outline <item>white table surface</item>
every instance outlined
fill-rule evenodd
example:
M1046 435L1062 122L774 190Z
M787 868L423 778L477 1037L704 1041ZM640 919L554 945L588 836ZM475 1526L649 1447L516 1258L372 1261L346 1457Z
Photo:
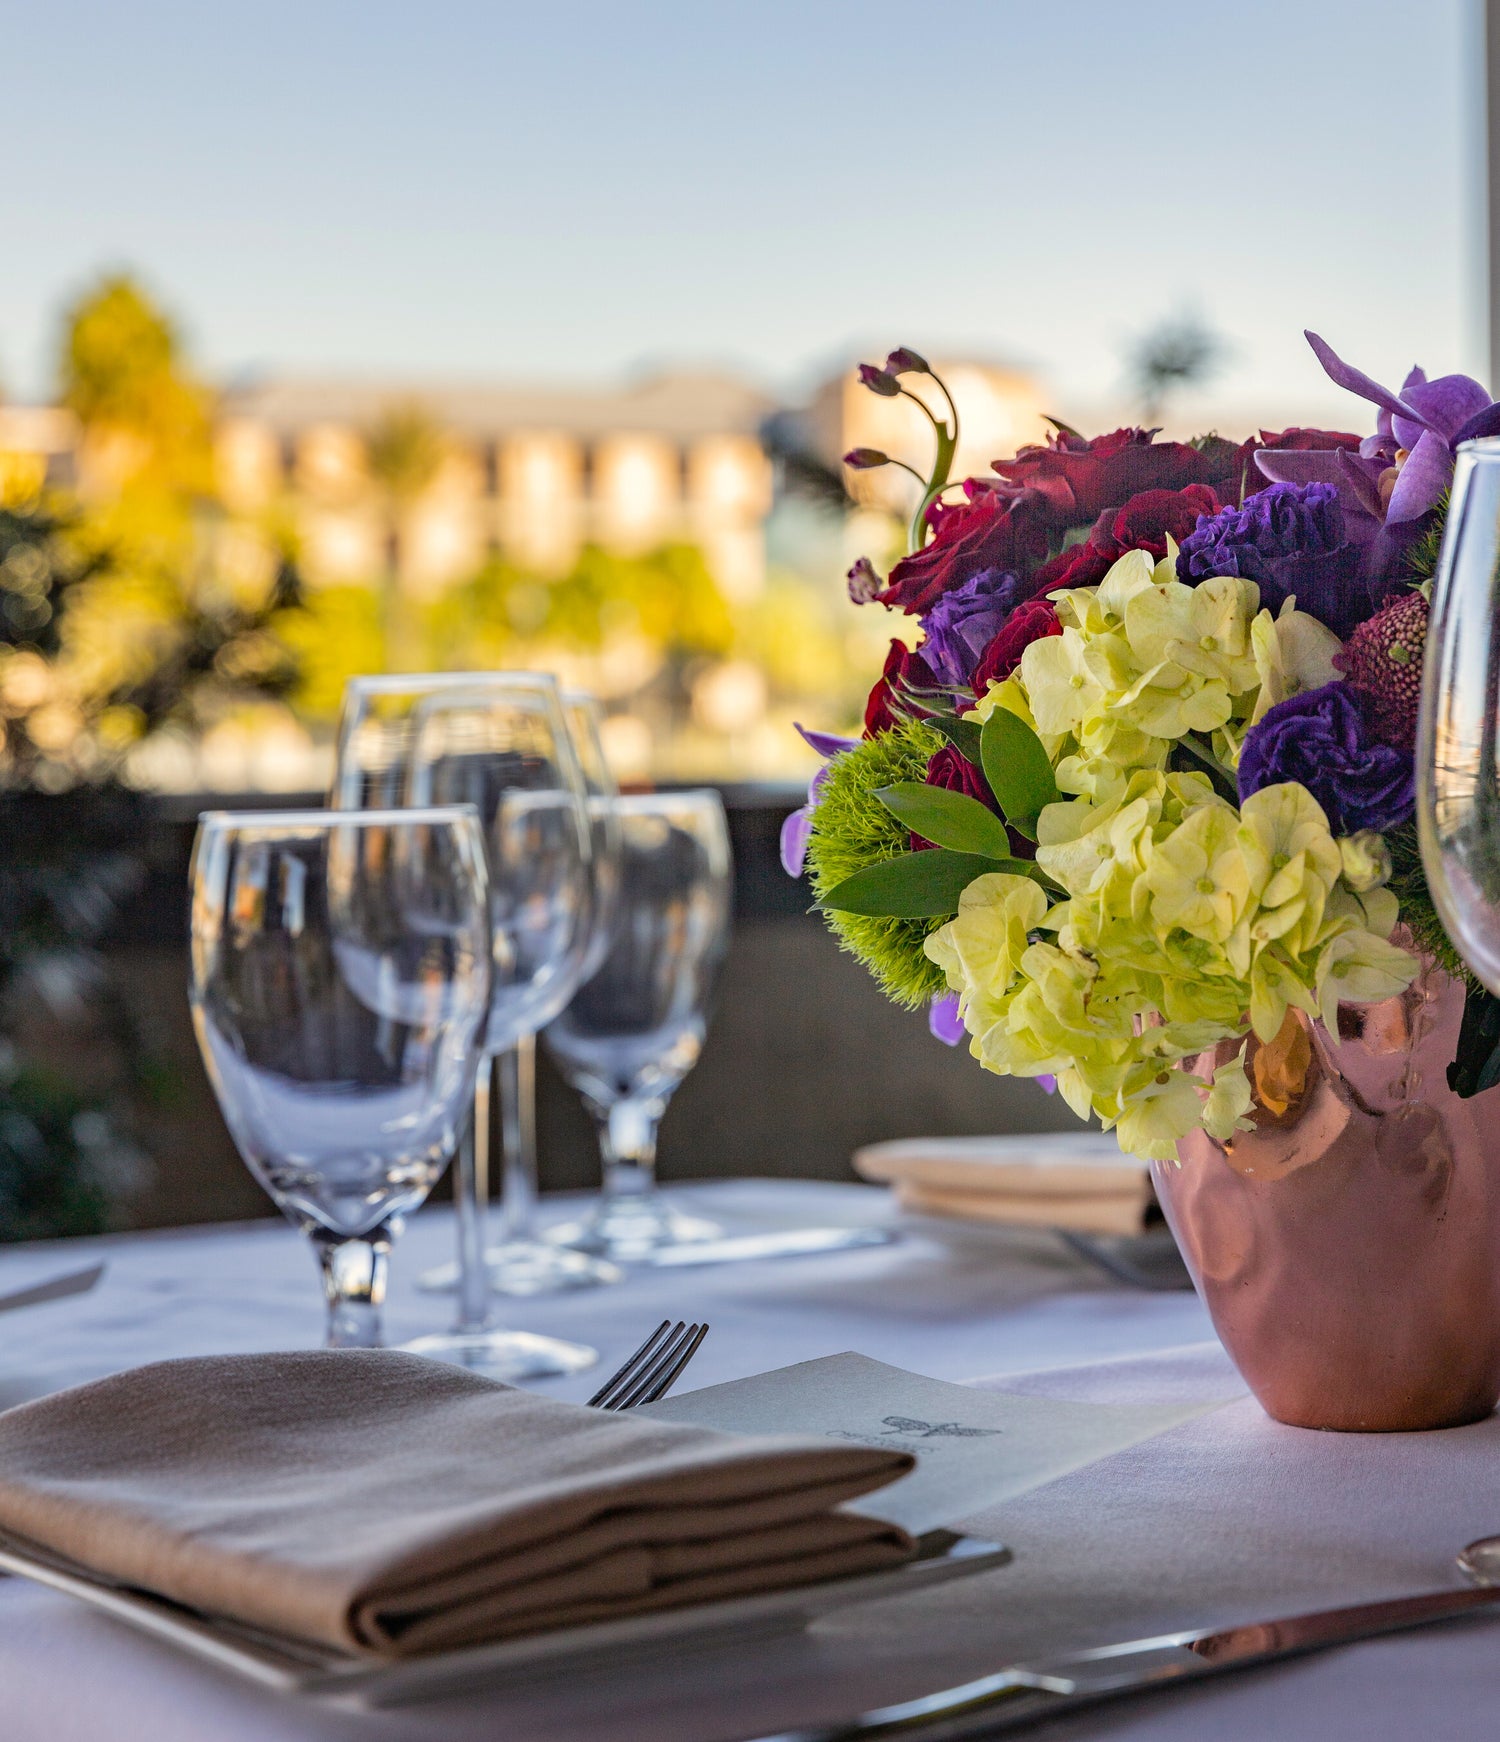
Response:
M1245 1397L970 1523L1017 1550L1013 1566L926 1595L841 1611L802 1635L694 1651L623 1675L577 1676L400 1711L357 1714L289 1702L241 1684L23 1580L0 1580L0 1737L9 1742L265 1742L280 1738L554 1742L739 1742L951 1684L1016 1659L1191 1625L1215 1625L1447 1585L1462 1544L1500 1528L1500 1418L1445 1434L1326 1436L1279 1426ZM926 1225L894 1246L840 1255L634 1275L617 1288L505 1305L510 1323L594 1341L607 1373L662 1316L706 1317L714 1328L690 1373L702 1385L849 1348L930 1375L1107 1402L1233 1397L1241 1389L1191 1293L1143 1294L1106 1282L1043 1235L959 1230L940 1238ZM0 1292L101 1255L110 1268L93 1294L0 1316L0 1402L9 1403L161 1356L314 1345L322 1331L313 1261L298 1235L270 1223L8 1250L0 1254ZM1500 1706L1500 1625L1482 1619L1326 1655L1054 1723L1037 1735L1058 1738L1446 1739L1494 1734ZM735 1225L883 1220L886 1196L868 1187L741 1181L676 1189L674 1195ZM392 1341L441 1324L452 1306L410 1287L416 1271L448 1254L452 1219L436 1209L416 1218L397 1250L388 1328ZM585 1397L599 1375L552 1384L557 1395Z

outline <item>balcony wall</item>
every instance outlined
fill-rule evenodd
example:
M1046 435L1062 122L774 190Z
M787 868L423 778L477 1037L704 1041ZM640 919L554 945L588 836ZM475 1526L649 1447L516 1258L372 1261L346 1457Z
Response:
M806 886L785 878L777 860L778 826L801 792L763 788L726 789L737 867L735 932L713 1026L700 1066L679 1090L663 1125L660 1162L663 1178L756 1174L846 1179L853 1148L889 1136L1066 1128L1074 1123L1068 1110L1032 1084L988 1076L961 1050L949 1050L928 1035L925 1018L888 1005L856 962L841 953L816 915L808 914ZM186 869L198 800L159 801L143 851L150 865L147 884L108 942L107 960L112 982L137 1011L162 1060L168 1091L156 1109L140 1114L139 1132L155 1175L127 1212L133 1225L156 1226L271 1213L269 1204L238 1162L198 1060L186 1002ZM591 1128L576 1098L543 1060L539 1073L539 1144L544 1187L582 1187L598 1176ZM92 1061L79 1051L71 1067L86 1072ZM214 796L214 805L258 802ZM59 1062L68 1063L65 1041L56 1040Z

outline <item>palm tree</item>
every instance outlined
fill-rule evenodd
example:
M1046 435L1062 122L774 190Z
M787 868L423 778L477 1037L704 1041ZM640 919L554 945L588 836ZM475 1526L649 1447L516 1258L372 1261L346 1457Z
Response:
M403 538L408 511L430 486L446 458L447 444L442 430L424 406L415 400L388 405L365 434L368 473L380 494L385 516L385 562L383 578L383 636L386 666L389 670L406 646L402 585L404 562Z
M1182 314L1159 324L1135 343L1128 359L1133 390L1140 401L1142 421L1151 425L1161 414L1167 399L1179 389L1200 385L1217 373L1229 353L1224 339L1192 314Z

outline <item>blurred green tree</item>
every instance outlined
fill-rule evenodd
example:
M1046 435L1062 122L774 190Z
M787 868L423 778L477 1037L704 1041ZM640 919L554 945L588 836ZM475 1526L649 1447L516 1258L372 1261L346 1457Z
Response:
M420 402L411 400L388 405L364 435L368 473L381 498L385 521L385 557L382 586L383 667L389 671L407 665L410 630L405 594L407 521L414 505L434 482L447 455L445 433Z
M136 283L113 275L80 296L65 320L58 365L59 397L78 420L75 485L50 489L41 474L13 468L0 477L0 1025L0 1190L0 1240L98 1231L111 1215L111 1197L139 1161L129 1133L132 1097L161 1092L160 1067L132 1012L111 983L98 945L142 879L146 807L122 780L132 749L170 725L196 732L228 710L288 694L298 675L282 629L299 612L301 589L290 546L261 541L258 559L235 566L225 516L214 494L210 396L185 365L174 329ZM85 1089L14 1046L19 1016L39 1013L98 1038L118 1066Z

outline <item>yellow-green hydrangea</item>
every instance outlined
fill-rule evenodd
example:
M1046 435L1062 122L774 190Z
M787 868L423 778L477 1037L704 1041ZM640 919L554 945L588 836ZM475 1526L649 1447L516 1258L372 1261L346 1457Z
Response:
M1205 773L1167 770L1173 744L1194 733L1202 759L1232 765L1245 729L1273 701L1328 680L1338 641L1290 601L1273 620L1251 582L1220 576L1191 589L1176 582L1173 550L1161 564L1135 550L1116 563L1099 587L1056 596L1062 633L1030 644L1015 675L990 689L979 716L1004 705L1037 727L1066 797L1040 813L1036 865L1062 897L1052 904L1033 878L983 875L964 891L958 916L928 938L926 950L957 994L975 1057L1000 1074L1053 1075L1069 1106L1115 1130L1124 1149L1170 1160L1181 1137L1203 1128L1222 1142L1246 1126L1251 1097L1243 1050L1201 1078L1189 1062L1248 1031L1269 1043L1292 1007L1336 1026L1338 1004L1390 998L1415 978L1416 957L1389 940L1398 918L1385 842L1370 832L1338 840L1313 795L1295 782L1264 788L1236 807Z

